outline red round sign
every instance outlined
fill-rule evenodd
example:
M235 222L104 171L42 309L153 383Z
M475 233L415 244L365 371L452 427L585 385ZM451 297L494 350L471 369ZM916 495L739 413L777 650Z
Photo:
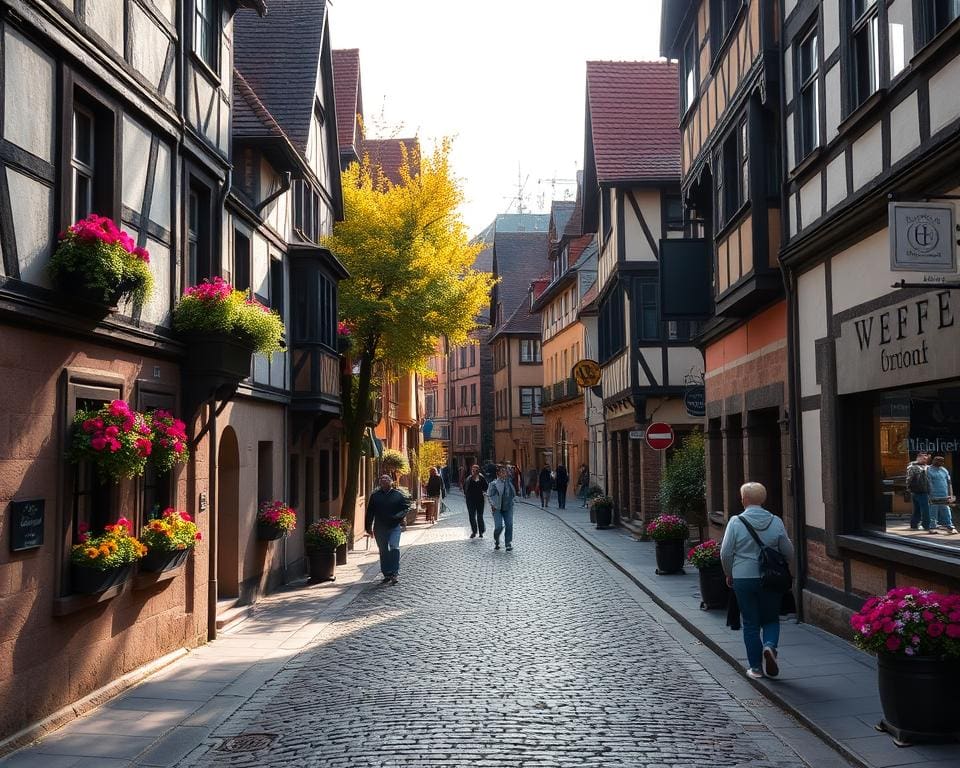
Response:
M670 447L674 442L674 433L672 427L665 423L651 423L647 428L645 434L645 439L649 447L655 450L664 450Z

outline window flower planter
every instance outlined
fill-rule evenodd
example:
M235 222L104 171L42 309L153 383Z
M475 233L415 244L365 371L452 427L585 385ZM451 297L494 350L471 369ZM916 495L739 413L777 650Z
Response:
M257 526L257 539L261 541L273 541L281 539L286 535L287 531L283 528L274 524L266 523L258 521Z
M179 568L186 560L189 556L192 549L183 549L185 550L164 551L150 550L140 562L140 571L150 573L161 573Z
M124 583L130 579L133 571L133 565L126 565L105 570L83 566L71 563L71 588L74 593L89 595L100 593Z

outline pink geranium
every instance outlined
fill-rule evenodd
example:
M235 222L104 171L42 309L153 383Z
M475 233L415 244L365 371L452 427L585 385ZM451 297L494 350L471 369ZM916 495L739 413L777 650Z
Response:
M937 593L913 587L901 587L889 591L886 595L869 598L860 610L851 617L850 622L858 646L876 653L892 653L910 656L960 657L960 623L951 617L960 610L960 596Z
M186 462L189 457L189 452L187 448L188 440L185 423L181 420L174 417L169 411L158 409L148 416L152 431L153 439L151 448L152 458L159 471L165 473L171 470L178 464Z
M93 462L101 476L114 480L135 477L143 474L147 458L151 451L153 435L149 424L144 416L130 409L129 405L121 400L114 400L97 411L78 411L75 420L75 427L71 456L75 461L88 460Z

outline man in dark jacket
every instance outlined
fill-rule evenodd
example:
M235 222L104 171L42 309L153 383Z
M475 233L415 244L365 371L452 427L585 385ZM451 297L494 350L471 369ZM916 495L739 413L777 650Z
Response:
M390 475L382 475L379 481L379 488L371 494L367 502L365 521L365 530L368 535L373 535L378 546L381 571L383 575L382 583L394 585L398 583L400 556L399 548L401 531L401 524L405 518L409 508L409 498L395 488Z
M485 525L483 514L488 486L488 480L481 474L479 465L474 464L471 469L471 473L464 481L463 487L468 513L470 525L472 532L470 538L475 538L478 534L481 539L485 532Z
M554 480L554 476L551 470L549 462L541 470L538 478L539 494L542 508L548 507L553 486Z
M557 494L558 505L560 509L565 509L566 498L569 480L569 474L565 465L561 463L557 465L555 476L555 486Z

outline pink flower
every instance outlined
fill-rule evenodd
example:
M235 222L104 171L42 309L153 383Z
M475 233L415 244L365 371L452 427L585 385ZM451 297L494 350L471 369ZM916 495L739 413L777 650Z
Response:
M950 623L946 628L945 632L947 636L952 639L960 639L960 624L954 623Z
M82 429L85 433L90 434L96 431L96 426L94 420L90 419L87 419L82 422Z
M118 427L113 425L106 427L105 432L105 436L112 438L116 438L119 433Z
M124 418L130 414L130 409L126 402L119 400L113 400L110 404L108 409L111 416L119 418Z
M924 610L921 614L923 620L927 622L931 622L934 618L934 614L928 610Z
M202 538L200 531L197 531L195 535L195 540L200 541Z
M111 452L117 452L121 447L121 442L115 439L109 439L108 437L107 442L108 446Z
M182 443L178 442L174 444L173 448L174 452L179 454L183 452L184 450L184 446Z
M150 455L152 451L152 443L149 439L143 438L138 438L135 443L138 453L142 457L146 457Z
M130 520L124 517L122 517L117 520L117 525L125 527L128 531L132 531L132 524Z
M165 438L163 438L159 440L160 447L167 448L169 447L169 441Z
M192 522L192 519L189 513L182 511L178 514L181 518L181 519L187 522Z
M91 439L91 446L93 450L98 451L103 451L107 444L105 437L98 436Z
M901 639L897 636L893 635L888 637L885 643L887 650L891 651L895 651L899 649L901 645Z
M133 255L137 257L145 263L149 264L151 259L147 250L141 247L137 247L132 250Z
M927 633L929 637L935 638L940 637L944 632L944 625L936 622L932 622L927 625Z

